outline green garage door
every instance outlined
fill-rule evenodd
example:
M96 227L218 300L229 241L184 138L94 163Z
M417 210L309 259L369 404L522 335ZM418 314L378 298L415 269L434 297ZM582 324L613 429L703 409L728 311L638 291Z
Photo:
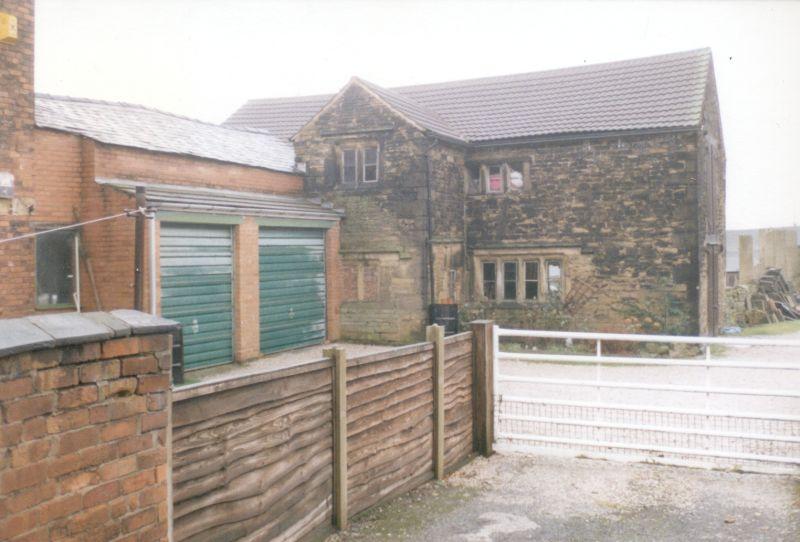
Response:
M184 368L189 370L232 362L232 248L230 227L193 224L176 224L162 223L160 232L161 296L162 316L179 321L182 325L184 341Z
M325 286L324 231L312 229L295 229L261 228L259 238L260 280L260 329L261 351L268 353L324 342L326 332L325 309Z

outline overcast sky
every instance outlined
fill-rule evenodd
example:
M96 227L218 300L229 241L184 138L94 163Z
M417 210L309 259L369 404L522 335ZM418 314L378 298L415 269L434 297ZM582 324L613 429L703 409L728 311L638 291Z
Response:
M221 122L247 99L335 92L355 74L384 87L532 71L711 47L714 55L728 160L727 228L800 225L800 2L709 2L637 3L615 2L448 1L406 2L384 0L337 2L226 0L36 0L36 90L40 92L138 103L209 121Z

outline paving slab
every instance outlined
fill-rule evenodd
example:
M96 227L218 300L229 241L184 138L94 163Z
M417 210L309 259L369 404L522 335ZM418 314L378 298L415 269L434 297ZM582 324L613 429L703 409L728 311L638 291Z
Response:
M115 333L109 328L83 316L79 313L59 313L43 315L31 316L27 319L53 338L56 346L78 344L111 338Z
M55 340L48 334L25 318L0 320L0 356L6 356L21 352L50 347L54 346Z
M132 333L136 335L160 333L172 332L178 328L179 324L178 322L150 314L128 309L111 310L110 314L122 321L131 327Z
M104 326L110 329L113 333L115 337L125 337L131 335L131 326L126 323L122 320L106 312L90 312L81 314L85 317L96 323Z

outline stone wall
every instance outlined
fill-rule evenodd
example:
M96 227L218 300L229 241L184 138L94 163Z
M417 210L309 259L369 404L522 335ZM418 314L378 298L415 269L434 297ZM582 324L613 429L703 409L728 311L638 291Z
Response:
M474 164L511 162L521 164L526 172L522 188L502 194L486 194L474 189L467 197L467 242L469 251L514 248L565 254L565 276L568 281L583 280L592 284L593 297L579 316L582 328L602 326L610 331L630 329L632 315L640 304L645 312L664 313L657 305L667 299L676 318L680 312L688 319L686 332L697 330L698 247L697 212L697 135L693 132L648 134L479 148L470 151L467 161ZM579 256L569 256L574 249L579 249Z
M698 302L698 316L699 332L704 335L717 333L722 325L722 315L724 306L725 274L725 174L726 160L713 64L709 65L707 87L698 139L698 198L697 213L698 233L697 240L699 260Z
M105 313L51 315L0 321L0 410L3 427L0 433L0 532L3 541L44 540L118 540L146 542L167 540L168 512L167 429L169 421L172 322L131 311L119 311L113 314Z
M427 236L428 222L428 171L431 166L426 154L433 143L423 133L383 105L361 85L353 84L294 138L297 158L307 164L305 186L307 195L321 197L346 212L341 227L342 296L340 317L342 337L377 342L405 342L421 337L426 322L429 292ZM340 156L343 148L359 148L377 144L379 148L379 183L359 183L354 187L342 186ZM452 206L447 215L458 215L458 210Z

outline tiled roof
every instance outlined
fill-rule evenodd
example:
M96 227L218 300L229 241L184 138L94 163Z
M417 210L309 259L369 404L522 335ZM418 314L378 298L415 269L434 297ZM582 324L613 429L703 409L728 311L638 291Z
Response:
M464 137L460 134L444 120L440 116L435 110L426 107L417 102L412 98L398 92L380 87L362 79L357 80L391 107L413 122L437 134L453 139L464 140Z
M277 137L261 129L242 130L208 123L164 112L138 105L37 94L35 108L37 126L80 134L103 143L169 153L188 155L285 172L292 172L294 168L294 153L292 145L283 138Z
M435 113L437 122L463 140L473 142L563 134L641 129L691 127L699 125L711 55L709 48L692 51L593 65L505 76L394 88L387 92L407 98L417 109ZM333 95L248 101L225 122L229 126L267 129L279 137L290 138L329 101Z

